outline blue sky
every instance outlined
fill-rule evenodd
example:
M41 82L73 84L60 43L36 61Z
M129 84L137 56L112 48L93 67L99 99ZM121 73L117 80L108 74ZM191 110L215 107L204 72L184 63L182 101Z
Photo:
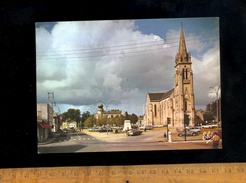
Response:
M195 101L196 109L205 109L206 105L216 99L215 95L209 86L220 86L220 66L219 43L219 19L215 17L207 18L165 19L152 19L108 21L87 21L65 22L40 22L36 23L36 44L37 66L37 102L47 102L47 92L54 92L56 102L60 112L64 112L71 108L79 109L83 112L87 110L97 111L98 99L106 103L114 99L117 101L110 104L110 108L114 109L118 109L139 115L143 115L146 95L147 92L164 92L173 88L174 60L178 47L181 22L184 28L187 50L190 51L192 58L192 67L194 74L194 79Z
M218 32L219 26L219 18L209 17L205 18L190 18L182 19L178 18L172 19L152 19L143 21L141 20L136 20L135 23L141 31L145 34L154 34L158 35L165 40L168 41L167 39L166 32L173 30L179 31L182 23L182 25L186 34L200 35L202 37L203 41L206 41L206 39L213 39L218 42L219 36ZM196 42L196 40L187 40L187 46L189 46L189 43ZM193 50L188 50L194 55L195 53L198 57L199 56L197 52ZM206 47L201 54L202 54L209 49L209 45L208 48Z

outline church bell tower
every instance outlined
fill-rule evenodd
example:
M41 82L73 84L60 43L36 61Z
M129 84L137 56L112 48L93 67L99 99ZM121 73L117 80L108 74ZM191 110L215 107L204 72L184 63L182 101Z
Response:
M193 74L191 66L192 66L191 57L190 53L187 53L184 32L183 27L181 22L181 25L179 47L178 53L176 55L175 60L175 64L174 69L175 67L174 82L174 123L179 126L184 126L185 121L185 117L186 115L189 119L189 123L188 121L187 125L194 125L195 123L195 107L193 83Z

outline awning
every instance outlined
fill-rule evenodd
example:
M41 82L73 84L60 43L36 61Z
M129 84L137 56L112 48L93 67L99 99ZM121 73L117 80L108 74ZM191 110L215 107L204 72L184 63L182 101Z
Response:
M43 128L50 128L52 127L48 124L43 122L38 122L39 125Z

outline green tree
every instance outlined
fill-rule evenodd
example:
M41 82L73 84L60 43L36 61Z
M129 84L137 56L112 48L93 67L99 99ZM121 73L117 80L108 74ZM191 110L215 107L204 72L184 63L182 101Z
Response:
M216 103L214 102L210 103L206 106L206 112L210 113L214 116L218 115L217 114L217 112Z
M105 116L98 118L96 121L96 125L99 126L106 125L106 116Z
M89 127L93 126L93 117L91 116L84 121L84 126Z
M212 113L207 111L203 114L204 121L206 121L210 122L215 119Z
M70 120L77 121L75 122L79 123L81 119L80 116L80 110L78 109L68 109L66 113L65 111L62 115L62 117L63 121Z
M130 118L131 123L136 124L138 120L138 116L136 114L132 113L133 114L129 115L129 120Z
M88 111L84 112L82 114L82 122L83 122L88 118L90 117L90 112Z
M114 117L114 124L118 126L121 125L123 125L124 124L125 116L122 115Z
M115 124L115 117L109 117L108 120L108 124L111 125Z

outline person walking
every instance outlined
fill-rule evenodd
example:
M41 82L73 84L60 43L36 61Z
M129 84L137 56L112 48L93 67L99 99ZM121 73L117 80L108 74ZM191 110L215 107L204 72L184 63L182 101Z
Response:
M217 132L214 132L212 138L211 139L207 141L207 143L211 141L212 141L213 150L214 149L218 149L220 138L221 137L219 137Z

